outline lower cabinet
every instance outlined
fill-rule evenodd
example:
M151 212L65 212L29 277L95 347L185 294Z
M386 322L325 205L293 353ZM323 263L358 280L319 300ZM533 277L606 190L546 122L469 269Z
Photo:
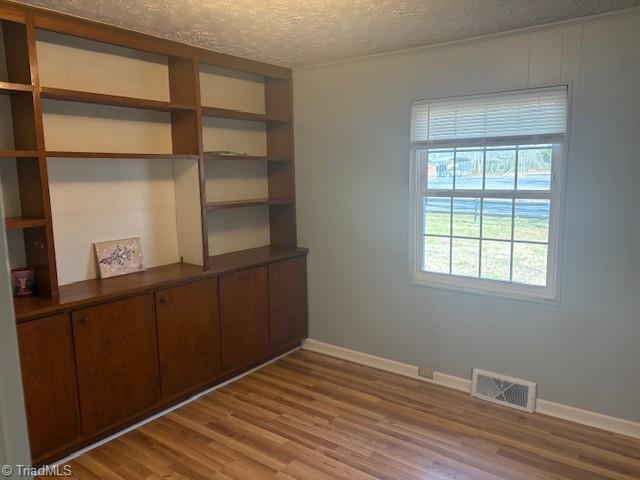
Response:
M159 401L160 392L156 332L156 324L153 314L152 294L148 294L76 311L72 315L83 435L89 435L125 421L151 407Z
M37 319L17 325L26 406L33 462L52 461L64 450L91 440L155 408L169 405L182 394L193 392L225 375L238 373L297 343L307 336L307 302L306 257L299 257L149 292L67 313Z
M61 314L17 325L24 393L32 458L37 459L77 440L80 436L80 425L73 344L69 314Z
M270 343L270 347L273 352L292 345L307 337L307 290L306 257L300 257L295 259L269 264Z
M269 329L268 280L267 267L263 266L220 276L220 307L222 362L223 372L228 373L239 370L266 357L269 349Z
M155 293L162 394L163 398L168 398L215 380L221 374L219 321L218 308L218 278L210 279L158 291Z

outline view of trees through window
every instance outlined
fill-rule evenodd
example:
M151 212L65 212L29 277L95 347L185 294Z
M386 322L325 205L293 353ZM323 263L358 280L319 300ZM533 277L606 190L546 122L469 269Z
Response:
M547 263L551 209L551 194L553 146L548 144L436 149L421 149L417 151L422 197L423 252L422 271L541 286L547 284Z

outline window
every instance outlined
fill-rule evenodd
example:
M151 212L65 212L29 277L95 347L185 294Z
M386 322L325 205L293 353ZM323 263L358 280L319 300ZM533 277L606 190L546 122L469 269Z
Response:
M516 297L555 300L557 296L558 238L562 164L567 118L567 87L563 86L484 95L414 102L412 108L412 196L413 222L412 247L413 280L417 283Z

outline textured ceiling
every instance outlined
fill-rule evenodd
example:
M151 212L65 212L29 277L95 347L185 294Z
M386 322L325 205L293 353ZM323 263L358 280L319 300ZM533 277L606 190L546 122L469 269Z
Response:
M265 1L233 0L22 0L23 3L39 6L223 52L290 67L305 66L365 55L455 40L636 6L640 5L640 0L273 0Z

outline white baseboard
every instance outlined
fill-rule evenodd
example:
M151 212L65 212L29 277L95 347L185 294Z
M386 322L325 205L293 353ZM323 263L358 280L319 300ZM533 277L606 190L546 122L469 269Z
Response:
M302 349L321 353L393 373L469 393L471 389L471 380L438 372L434 372L433 380L418 376L418 367L329 344L312 339L307 339L303 345ZM571 421L580 424L635 438L640 438L640 423L620 418L614 417L538 398L536 404L536 413Z
M434 376L433 383L439 385L450 388L467 393L470 393L472 384L471 380L466 379L435 371Z
M542 414L558 418L623 435L640 439L640 423L620 418L610 416L542 399L538 399L536 405L536 413Z
M382 370L405 376L418 378L422 380L428 380L418 376L418 368L410 365L376 356L336 346L311 339L306 339L302 347L304 349L321 353L343 359L348 360Z

